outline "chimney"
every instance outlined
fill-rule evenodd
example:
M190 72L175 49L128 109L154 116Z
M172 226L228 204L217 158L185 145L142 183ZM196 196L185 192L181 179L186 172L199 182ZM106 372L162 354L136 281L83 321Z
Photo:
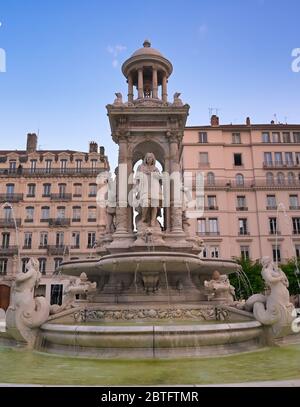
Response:
M37 149L37 143L38 139L36 134L34 133L31 133L27 134L27 145L26 149L27 153L31 153L36 151Z
M102 146L100 146L100 156L105 156L105 148Z
M98 144L95 142L90 142L89 147L89 152L92 153L97 153L98 151Z
M215 127L219 126L219 117L216 115L212 115L211 118L211 126Z
M251 126L251 122L250 117L247 117L246 120L246 124L247 126Z

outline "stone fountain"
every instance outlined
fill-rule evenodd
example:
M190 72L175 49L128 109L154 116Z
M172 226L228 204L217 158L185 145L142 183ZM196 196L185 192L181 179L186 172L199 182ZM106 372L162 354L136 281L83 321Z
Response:
M74 289L72 281L67 292L80 295L67 301L67 305L47 310L47 319L30 338L32 346L43 351L93 357L169 357L223 354L250 350L265 345L264 322L255 318L256 313L263 314L262 306L267 302L265 298L254 298L247 304L248 310L234 300L234 291L227 276L241 270L233 260L219 259L206 259L202 257L203 243L200 238L189 236L187 225L189 216L202 216L201 208L193 207L187 202L179 157L184 130L190 107L183 103L179 93L175 93L173 103L167 100L167 83L173 69L172 64L158 51L152 48L150 42L145 40L144 47L135 52L123 65L122 70L128 83L128 99L125 103L121 94L117 92L115 102L107 106L113 141L119 145L118 166L114 180L109 173L98 178L99 190L97 201L107 220L106 232L99 236L97 248L99 258L64 262L60 268L62 274L81 279ZM15 311L9 311L11 331L16 339ZM204 194L193 178L192 196ZM34 303L29 301L30 318ZM29 335L25 330L24 340ZM138 91L135 98L134 87ZM258 300L261 305L255 305Z

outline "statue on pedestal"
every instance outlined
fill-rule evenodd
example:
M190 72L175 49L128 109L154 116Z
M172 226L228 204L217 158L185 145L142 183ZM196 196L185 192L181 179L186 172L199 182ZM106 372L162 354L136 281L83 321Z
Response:
M235 289L230 283L229 279L227 275L221 275L219 271L214 271L212 276L212 280L204 282L205 289L207 293L209 298L214 301L222 302L224 304L234 304Z

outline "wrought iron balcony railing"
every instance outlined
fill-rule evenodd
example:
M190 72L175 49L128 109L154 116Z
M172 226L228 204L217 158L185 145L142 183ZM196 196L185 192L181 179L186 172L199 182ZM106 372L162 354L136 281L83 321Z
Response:
M15 228L15 226L19 227L21 224L21 219L15 219L15 222L14 219L7 219L3 218L5 219L0 219L0 227L5 228ZM16 226L15 224L16 221Z
M70 219L66 218L50 218L49 221L49 226L56 227L66 227L70 226Z
M15 203L19 202L23 200L23 194L17 194L13 193L11 194L0 194L0 202L4 203L7 202L11 203Z
M13 246L1 247L0 245L0 255L3 256L13 256L18 254L18 248L17 246Z
M72 199L72 194L66 193L62 194L51 194L50 198L51 198L52 201L71 201Z

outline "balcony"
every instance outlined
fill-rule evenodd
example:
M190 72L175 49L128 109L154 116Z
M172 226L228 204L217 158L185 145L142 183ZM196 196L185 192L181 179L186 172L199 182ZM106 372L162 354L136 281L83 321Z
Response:
M289 209L294 211L298 210L296 211L300 210L300 206L290 206Z
M241 236L246 236L244 237L250 236L250 232L246 231L239 231L238 235Z
M270 230L269 233L269 235L278 236L282 235L281 234L281 232L279 231L274 230Z
M19 202L23 200L23 194L16 194L12 193L14 194L0 194L0 202L4 203L6 202L11 203L15 203Z
M220 232L219 231L217 232L211 232L207 231L205 232L200 232L196 233L200 236L213 237L215 237L220 236Z
M300 166L300 164L292 161L267 161L263 162L263 168L269 168L267 169L273 168L277 169L278 168L299 168Z
M277 211L278 207L274 205L275 206L268 206L267 205L266 210L269 210L272 211L270 210Z
M51 194L50 199L53 201L71 201L72 199L72 194L68 194L67 193L63 194Z
M65 169L57 168L53 168L49 169L43 168L37 168L34 170L29 169L31 168L26 168L11 170L8 168L4 169L0 169L0 177L13 177L15 178L23 176L26 177L39 177L62 176L96 176L103 170L103 166L102 168L80 168L82 169L70 168Z
M294 229L293 231L293 235L300 235L300 228L298 229Z
M15 228L15 224L14 219L0 219L0 228ZM15 219L17 228L18 227L21 226L21 219Z
M81 222L81 218L72 218L72 222L75 223L73 222L77 223Z
M0 247L0 255L3 256L13 256L18 254L18 247L16 246L10 246L6 247Z
M57 255L62 256L68 253L68 247L64 245L50 245L47 247L48 253L48 255Z
M244 206L239 206L241 207L236 207L236 211L248 211L248 207Z
M208 206L203 209L206 211L218 211L219 209L219 207L214 205L210 205L212 206Z
M52 227L66 227L70 226L70 219L64 218L53 218L49 219L49 226Z

